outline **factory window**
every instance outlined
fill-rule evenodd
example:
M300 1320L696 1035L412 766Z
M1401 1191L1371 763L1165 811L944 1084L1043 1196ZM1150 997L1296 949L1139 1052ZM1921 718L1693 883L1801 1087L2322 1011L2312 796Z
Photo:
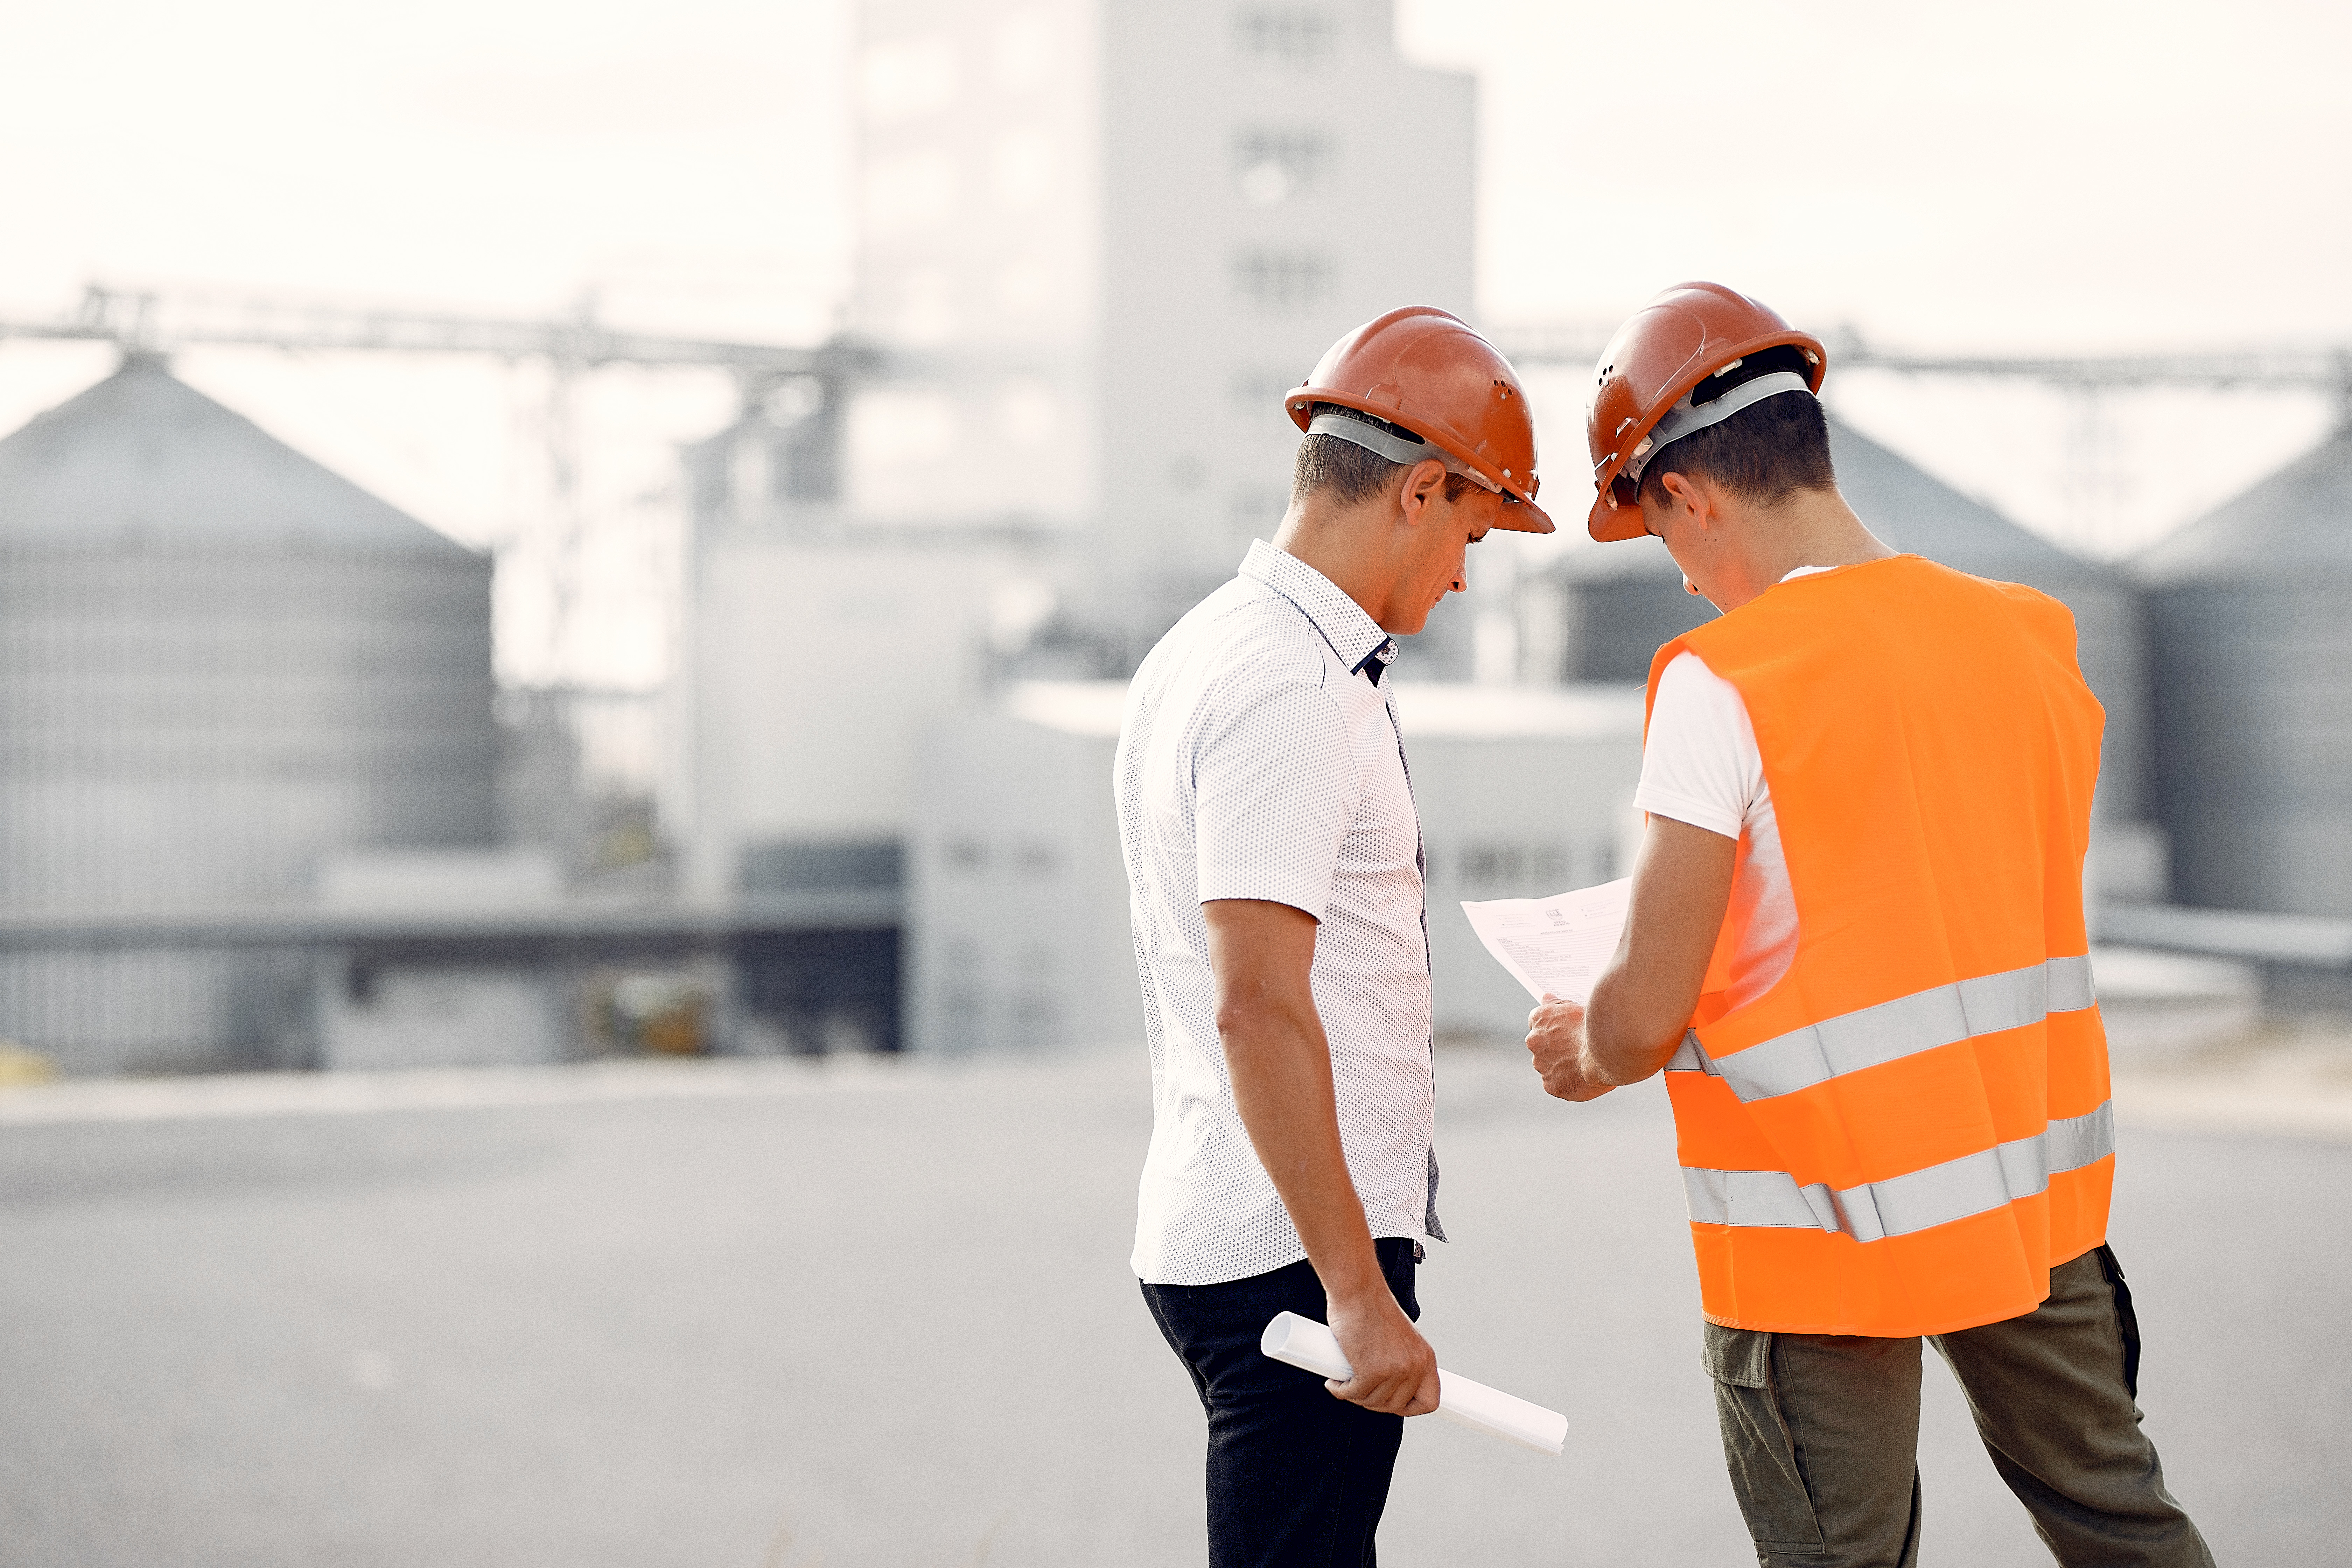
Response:
M1479 889L1523 888L1532 890L1557 891L1565 887L1569 874L1569 855L1564 846L1554 844L1488 843L1467 846L1461 855L1461 874L1465 886Z
M740 871L740 888L749 894L777 893L825 889L898 888L903 882L902 847L896 840L788 842L751 846L742 852Z
M1320 309L1329 304L1335 289L1336 268L1330 258L1319 253L1251 249L1235 256L1233 266L1234 285L1238 302L1251 310L1270 314L1297 314Z
M976 837L961 837L949 840L941 848L941 860L950 871L966 875L982 875L988 869L989 857L986 845Z
M1293 5L1252 5L1237 10L1234 19L1234 44L1242 64L1252 69L1283 76L1318 69L1329 64L1338 52L1338 27L1332 16L1322 8Z
M1322 132L1296 128L1245 128L1234 135L1232 165L1240 193L1254 205L1270 206L1297 196L1319 194L1329 186L1335 159L1331 139Z

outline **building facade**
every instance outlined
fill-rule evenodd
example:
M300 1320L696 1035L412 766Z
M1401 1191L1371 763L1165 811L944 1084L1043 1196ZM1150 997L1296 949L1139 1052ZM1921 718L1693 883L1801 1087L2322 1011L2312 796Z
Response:
M1473 81L1399 60L1388 0L1326 0L1320 4L1145 6L1098 0L869 0L860 10L857 180L862 240L856 305L859 327L921 376L865 391L847 410L848 505L860 514L928 521L1039 525L1066 535L1078 574L1058 618L1066 636L1089 637L1107 675L1124 674L1167 625L1233 570L1251 538L1269 536L1284 510L1296 434L1279 404L1342 331L1399 305L1421 302L1468 314L1472 293Z

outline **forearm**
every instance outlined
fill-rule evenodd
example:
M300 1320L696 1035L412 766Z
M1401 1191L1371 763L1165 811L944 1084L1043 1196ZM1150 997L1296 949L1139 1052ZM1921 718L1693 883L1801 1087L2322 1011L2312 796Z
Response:
M1349 1380L1330 1385L1333 1394L1370 1409L1400 1415L1425 1413L1439 1404L1435 1358L1388 1288L1348 1165L1337 1110L1330 1050L1314 999L1312 973L1318 927L1313 917L1292 906L1260 900L1211 900L1202 904L1218 990L1216 1023L1239 1119L1296 1226L1326 1294L1328 1319L1354 1371Z
M1219 1023L1238 1114L1290 1215L1326 1292L1337 1300L1386 1288L1361 1205L1348 1169L1338 1121L1328 1042L1310 1005L1302 1018L1296 1006L1269 1005Z
M1664 1068L1689 1026L1725 918L1736 864L1736 839L1665 817L1653 816L1635 867L1626 930L1618 951L1595 987L1584 1019L1588 1068L1616 1086L1639 1082Z
M1629 973L1628 955L1621 955L1596 984L1584 1020L1584 1046L1588 1075L1615 1087L1643 1081L1662 1069L1674 1054L1687 1026L1689 1009L1674 1010L1672 1000L1643 995L1638 981Z

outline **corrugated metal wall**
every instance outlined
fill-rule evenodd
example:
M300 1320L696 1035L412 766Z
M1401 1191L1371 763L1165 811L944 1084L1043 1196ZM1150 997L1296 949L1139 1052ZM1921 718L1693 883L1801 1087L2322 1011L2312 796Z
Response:
M2174 899L2187 904L2316 915L2352 916L2352 431L2348 431L2150 550L2137 565L2149 588L2158 806L2170 837Z
M0 554L0 903L14 908L135 908L251 903L307 895L319 853L333 846L488 843L492 834L488 569L476 561Z

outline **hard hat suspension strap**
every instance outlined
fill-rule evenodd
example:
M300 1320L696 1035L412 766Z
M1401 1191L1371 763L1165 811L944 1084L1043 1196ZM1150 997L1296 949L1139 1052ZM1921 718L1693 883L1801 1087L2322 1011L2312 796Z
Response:
M1733 415L1769 396L1790 392L1812 395L1807 376L1794 372L1769 372L1739 384L1712 401L1695 405L1686 393L1637 445L1622 469L1623 477L1637 485L1645 468L1667 444L1726 420Z
M1442 463L1450 473L1460 473L1490 492L1502 493L1502 488L1435 444L1385 421L1374 424L1365 416L1327 408L1314 416L1307 428L1308 435L1327 435L1354 444L1402 467L1434 458Z

